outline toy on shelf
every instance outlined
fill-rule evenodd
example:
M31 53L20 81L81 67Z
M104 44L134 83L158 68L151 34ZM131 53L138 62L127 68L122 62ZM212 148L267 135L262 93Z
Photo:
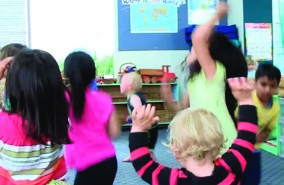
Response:
M112 77L114 76L112 75L105 75L103 76L97 76L96 79L96 83L99 84L111 84L116 83L116 79Z
M169 83L175 82L177 78L175 74L176 73L173 73L169 72L169 69L170 65L164 65L163 64L162 69L139 69L138 71L141 76L144 83L159 83L163 81L164 82L171 82Z
M135 64L131 63L125 63L121 64L117 77L117 83L121 83L121 81L123 74L131 72L135 72L137 69Z

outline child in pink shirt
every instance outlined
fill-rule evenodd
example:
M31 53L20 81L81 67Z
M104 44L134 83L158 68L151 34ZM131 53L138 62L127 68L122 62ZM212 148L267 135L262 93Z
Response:
M60 183L55 181L64 179L67 171L65 165L63 144L67 144L71 142L68 135L68 129L69 125L68 118L68 103L65 96L65 89L57 62L49 53L39 50L24 49L18 53L11 63L11 58L4 59L0 64L0 79L4 76L4 72L8 70L5 89L6 95L10 103L9 108L0 111L0 185L43 185Z
M77 170L75 181L75 185L81 184L88 185L99 184L112 185L117 171L117 161L115 149L112 140L120 135L120 124L118 121L112 101L111 96L101 91L93 91L89 88L96 75L96 70L94 60L87 54L83 52L73 52L66 57L64 65L64 76L69 79L70 85L70 120L71 126L69 132L69 136L73 144L66 146L66 161L68 166Z

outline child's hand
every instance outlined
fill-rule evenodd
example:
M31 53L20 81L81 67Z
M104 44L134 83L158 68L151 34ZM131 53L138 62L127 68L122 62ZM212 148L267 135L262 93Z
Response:
M155 115L155 107L148 104L146 108L146 106L144 106L138 110L136 109L135 108L132 114L132 120L133 120L131 132L145 132L149 130L153 124L159 120L160 119L156 116Z
M253 105L252 96L253 86L247 82L247 79L243 77L239 77L241 78L232 78L228 79L228 82L230 86L232 93L237 100L238 100L239 104L239 105L250 104L248 105Z
M223 2L219 2L218 6L217 7L217 14L219 18L221 18L227 14L229 10L229 8L227 4L228 3Z
M264 142L269 138L270 132L269 130L265 130L261 131L261 132L257 134L257 142L262 143Z
M163 82L161 86L161 89L162 93L161 91L164 100L167 102L168 102L172 100L172 94L171 85L169 83Z
M13 57L8 57L6 58L1 61L0 62L0 80L3 78L6 71L9 67L9 66L13 59Z
M197 59L197 57L194 49L193 46L190 52L189 52L186 58L187 64L189 65L196 61Z

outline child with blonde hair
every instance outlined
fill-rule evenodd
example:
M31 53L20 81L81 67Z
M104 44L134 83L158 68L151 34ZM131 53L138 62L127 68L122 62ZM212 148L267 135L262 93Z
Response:
M217 118L210 112L201 108L190 108L179 112L170 124L169 131L168 144L172 150L175 156L181 163L183 167L180 169L166 167L156 162L151 159L149 150L147 147L147 130L156 122L160 119L155 116L155 107L148 105L133 111L133 123L129 140L129 146L131 153L131 157L132 163L136 171L143 180L150 184L161 184L181 185L185 184L198 185L238 185L247 164L251 158L256 140L255 137L258 130L257 123L257 115L256 108L253 104L251 92L253 88L247 83L245 78L234 78L228 80L233 94L238 101L240 106L239 112L238 129L238 136L234 141L229 150L220 157L218 157L223 146L224 142L224 136L221 125Z
M142 79L140 75L138 73L134 72L130 72L123 75L120 88L121 88L121 93L127 96L127 104L128 110L130 117L132 117L132 113L134 109L140 109L142 106L147 104L147 101L143 95L141 91L142 89ZM148 146L151 152L151 156L155 159L154 151L158 136L158 125L156 122L155 124L148 132ZM130 162L131 160L129 155L128 157L123 160L123 162Z

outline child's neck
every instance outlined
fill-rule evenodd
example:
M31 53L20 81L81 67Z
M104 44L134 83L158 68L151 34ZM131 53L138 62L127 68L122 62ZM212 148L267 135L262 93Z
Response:
M213 172L214 168L214 163L211 161L207 159L203 160L204 161L199 161L195 159L191 158L188 158L185 163L185 168L196 176L199 177L204 177L211 176Z
M133 90L132 90L128 92L127 93L127 97L131 96L137 92Z
M264 100L257 95L257 96L259 100L263 106L268 107L270 105L272 98L271 98L268 100Z

